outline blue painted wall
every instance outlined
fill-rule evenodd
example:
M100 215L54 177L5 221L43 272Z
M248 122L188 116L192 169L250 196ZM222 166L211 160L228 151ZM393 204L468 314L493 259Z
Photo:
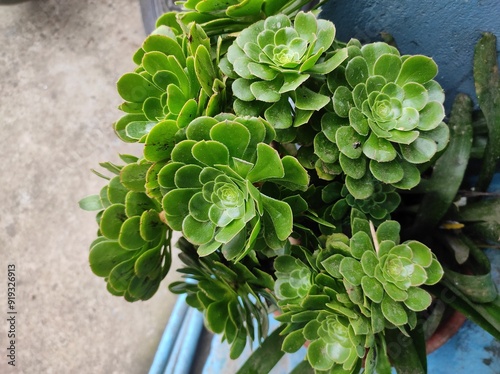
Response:
M337 40L346 41L353 37L365 42L381 40L380 33L385 32L393 35L402 54L422 54L432 57L439 66L438 81L443 87L447 95L446 106L448 111L457 92L465 92L475 99L474 86L472 75L472 64L474 47L484 31L492 32L500 38L500 0L494 0L370 0L330 0L323 8L321 16L335 23L337 30ZM497 41L497 48L500 49L500 42Z

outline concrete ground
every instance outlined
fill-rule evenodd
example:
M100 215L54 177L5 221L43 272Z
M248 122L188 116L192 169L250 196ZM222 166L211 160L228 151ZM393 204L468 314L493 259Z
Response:
M119 161L117 153L140 153L140 148L124 144L115 137L111 125L121 114L116 108L121 102L114 86L120 75L133 69L132 55L145 38L138 0L33 0L14 5L0 5L0 157L0 276L0 373L104 373L147 373L175 299L167 290L167 285L177 277L173 270L151 301L130 303L107 293L104 281L91 273L88 263L88 247L97 229L93 213L81 211L77 203L82 197L97 193L105 182L88 171L104 161ZM7 266L14 263L16 280L15 299L15 367L10 366L6 354L9 348L7 302Z

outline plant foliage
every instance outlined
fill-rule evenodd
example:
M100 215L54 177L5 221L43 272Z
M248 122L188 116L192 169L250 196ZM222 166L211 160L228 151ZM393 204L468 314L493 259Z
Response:
M97 212L98 233L89 252L91 270L106 281L109 292L130 301L145 300L153 295L170 268L173 230L182 233L178 243L184 279L170 285L171 292L187 294L187 304L203 312L207 327L230 344L230 357L238 358L249 341L256 340L275 353L270 361L262 362L263 349L257 350L241 372L271 368L284 352L294 352L308 342L306 361L294 371L313 370L318 373L358 373L364 363L364 373L390 373L392 364L399 370L426 371L425 354L419 336L422 329L420 314L432 305L433 299L451 291L456 297L450 303L495 336L500 336L498 297L488 260L477 246L499 240L498 200L484 192L480 197L463 192L472 179L466 174L475 158L485 158L476 188L485 192L498 161L498 79L494 38L487 33L478 45L475 58L475 77L482 113L472 115L471 99L459 95L446 124L443 91L436 81L437 65L431 58L420 55L401 55L397 48L382 42L338 41L334 24L319 17L319 5L307 12L301 9L309 0L188 0L179 2L183 10L164 14L133 58L137 68L118 79L117 90L124 101L119 107L123 114L113 126L117 136L126 142L143 144L141 156L120 155L125 165L101 164L112 176L104 187L99 193L80 200L81 208ZM390 356L387 346L395 341L405 341L407 360ZM281 324L276 333L268 334L268 314L278 310Z

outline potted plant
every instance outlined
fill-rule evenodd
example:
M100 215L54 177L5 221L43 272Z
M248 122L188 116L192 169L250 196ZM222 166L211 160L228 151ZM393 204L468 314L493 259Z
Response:
M498 339L500 332L498 293L491 278L490 263L479 247L499 240L498 199L486 192L496 170L500 137L495 37L487 33L478 44L475 56L475 77L481 111L473 112L470 98L458 94L448 121L445 116L443 89L435 79L439 68L431 58L421 55L402 55L396 47L384 42L338 41L334 23L318 17L320 3L307 12L301 10L309 0L258 0L235 1L180 0L183 10L164 14L133 58L138 68L122 76L117 84L124 114L113 126L121 141L144 144L142 155L120 155L124 165L101 163L112 177L95 172L109 181L98 194L82 199L81 208L98 211L99 234L91 245L89 259L92 272L105 279L109 292L130 301L150 299L171 267L173 231L182 232L177 244L184 267L178 270L187 280L170 284L170 291L186 295L187 304L203 312L206 326L231 344L230 356L236 359L251 340L265 342L266 367L257 366L259 349L242 370L266 372L284 352L293 352L307 344L307 358L298 369L323 373L390 372L393 365L399 372L425 373L425 335L437 327L442 303L460 311ZM277 311L280 327L269 336L267 315ZM406 350L390 349L402 345Z

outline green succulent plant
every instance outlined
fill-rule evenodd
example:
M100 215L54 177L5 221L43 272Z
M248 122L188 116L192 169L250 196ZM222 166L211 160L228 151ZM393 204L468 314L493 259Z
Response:
M114 125L115 132L125 142L145 142L150 131L162 120L175 120L180 128L185 127L194 118L203 115L214 115L220 113L225 99L225 84L210 54L211 49L210 40L199 25L193 24L183 30L178 22L171 26L161 26L147 38L134 56L134 61L138 66L135 71L123 75L117 82L118 93L126 101L119 107L125 114Z
M275 266L276 270L275 275L277 279L274 287L277 298L281 300L287 300L287 302L297 302L304 299L309 292L313 284L311 269L298 259L294 257L284 255L286 256L279 256L275 261Z
M258 236L262 233L268 246L277 249L282 247L292 231L292 210L288 204L261 193L255 185L269 180L292 190L306 190L309 178L306 172L292 156L280 157L276 150L267 144L273 139L274 131L264 120L256 118L239 118L232 115L225 115L216 118L200 117L186 127L186 140L180 142L172 149L171 160L158 173L158 183L164 190L163 205L166 220L172 229L182 231L186 238L194 244L199 245L198 251L199 255L207 255L221 248L227 259L239 259L253 249Z
M293 373L311 369L318 373L360 373L390 374L392 363L398 371L426 372L418 313L428 308L434 295L450 291L458 301L453 303L498 338L499 325L494 300L498 298L489 263L466 233L496 240L499 226L493 200L480 198L457 211L455 205L470 157L480 154L485 159L476 189L484 192L497 167L499 138L496 128L498 89L496 41L487 34L476 52L476 74L479 101L484 115L475 120L471 113L471 101L458 97L447 126L444 122L443 91L435 79L438 67L430 57L401 55L395 47L380 42L363 45L354 39L345 44L336 40L334 23L318 18L317 6L309 0L179 0L182 11L165 13L132 59L138 66L118 80L117 89L124 102L119 108L125 113L113 126L121 141L143 143L142 156L120 155L124 165L100 164L113 175L105 186L99 193L80 200L81 208L97 212L98 232L89 252L90 269L106 281L109 292L132 302L152 297L171 266L171 242L174 229L183 235L178 243L184 279L170 285L171 292L186 295L187 304L203 312L206 326L230 344L230 358L237 358L252 339L261 343L268 370L286 352L295 352L308 343L306 359ZM428 245L439 243L439 253L453 253L446 261L458 268L469 260L481 275L471 276L446 269L447 274ZM268 336L268 313L278 310L280 327ZM398 357L390 354L389 345L404 342L405 351ZM239 373L261 372L258 357ZM399 222L405 223L403 240ZM311 4L311 13L300 10Z
M351 373L358 373L365 353L362 336L356 335L349 323L348 319L340 317L333 313L324 312L319 314L317 318L309 322L304 329L304 336L311 342L307 351L307 358L313 368L317 371L332 373L338 372Z
M387 220L381 224L375 232L363 215L359 211L351 216L352 237L348 240L340 241L336 237L326 241L328 249L338 252L322 262L327 272L334 277L341 279L355 292L362 296L358 300L363 304L367 302L372 312L372 326L379 326L373 332L383 331L388 322L399 327L409 324L410 328L414 328L416 323L416 312L422 311L430 306L432 299L430 294L420 286L428 286L436 284L443 276L443 269L430 249L425 245L417 241L412 240L399 244L399 236L400 226L398 222ZM386 319L386 324L380 319Z
M84 209L92 211L98 211L97 218L99 226L98 236L90 246L89 260L91 269L97 276L104 277L107 284L108 291L114 295L123 297L128 301L146 300L153 296L157 290L160 283L169 271L171 263L171 250L170 245L171 231L162 220L160 205L145 194L145 173L149 167L150 163L138 161L134 156L121 156L128 164L124 166L118 166L110 163L102 164L106 168L118 175L111 178L108 185L103 187L99 195L92 195L80 200L80 206Z
M232 90L237 99L234 104L235 113L253 113L262 106L254 101L264 103L264 116L277 129L285 129L294 125L293 112L295 112L295 126L303 124L310 118L313 112L321 109L331 101L329 97L314 91L303 84L312 76L318 77L333 71L347 56L346 50L342 50L332 54L327 54L335 38L335 28L332 22L318 19L311 13L298 12L293 22L284 14L272 16L257 22L242 31L228 50L227 56L221 59L220 67L224 73L235 80L232 85Z
M401 56L396 48L382 42L374 43L362 46L358 41L352 40L347 46L349 55L342 67L328 75L328 86L333 95L332 102L333 113L326 114L322 123L322 132L317 135L322 137L319 147L337 147L339 151L337 162L346 176L345 184L354 198L361 199L369 197L374 191L374 179L401 189L411 189L420 182L420 172L417 166L428 162L439 152L445 148L449 138L449 129L442 121L444 117L444 94L438 83L432 79L437 75L437 66L431 58L419 55L411 56ZM324 151L320 149L315 152L321 155Z
M306 341L310 342L307 354L307 358L312 367L318 371L335 372L335 370L345 370L352 373L361 366L361 358L365 355L365 350L375 347L375 340L370 323L370 311L361 304L357 305L351 299L348 289L340 279L331 276L323 267L322 261L327 260L331 254L329 249L322 249L310 255L304 247L292 247L290 255L278 256L274 263L276 279L274 288L279 307L284 313L276 318L287 326L282 333L285 337L282 348L286 352L296 352Z
M249 339L261 341L268 335L268 313L272 311L276 301L269 290L273 285L273 280L271 276L260 269L255 263L242 261L242 263L228 263L218 252L201 258L197 255L196 248L182 237L177 244L181 251L179 255L185 266L182 271L190 281L173 282L168 288L175 294L186 294L186 300L188 304L204 313L206 325L212 332L219 334L231 345L230 357L234 359L240 356Z
M169 12L160 17L157 22L157 26L163 24L169 24L177 19L187 25L194 22L202 26L209 36L221 36L219 35L234 33L244 29L256 22L276 14L284 14L290 16L295 16L300 9L310 1L308 0L232 0L223 2L216 0L182 0L175 3L183 8L178 12Z
M376 227L387 220L391 218L390 214L398 207L401 201L401 197L392 186L375 181L374 192L369 198L363 199L356 199L349 191L345 184L338 182L332 182L325 187L322 191L322 198L324 202L333 204L325 211L325 219L329 220L328 217L331 217L338 227L342 227L343 223L348 223L351 209L356 209L364 213L367 217Z

